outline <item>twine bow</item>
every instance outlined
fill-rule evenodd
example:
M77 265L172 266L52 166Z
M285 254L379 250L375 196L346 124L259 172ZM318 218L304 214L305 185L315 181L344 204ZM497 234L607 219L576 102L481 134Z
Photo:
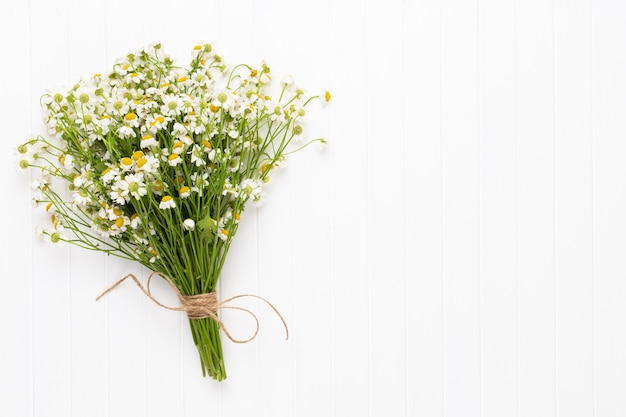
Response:
M184 296L169 277L157 271L151 273L146 282L145 286L141 283L135 275L131 274L126 275L106 290L96 298L96 301L100 300L106 294L114 289L128 278L132 279L144 294L160 307L170 310L177 311L185 311L190 319L197 319L210 318L217 322L227 337L234 343L246 343L251 341L257 336L260 326L258 318L251 310L242 307L225 305L238 298L251 297L256 298L261 300L271 307L281 320L286 332L286 339L288 339L288 328L284 319L277 309L266 299L257 295L251 294L242 294L231 297L221 302L218 302L216 292L206 293L196 295ZM230 334L225 325L218 317L217 312L220 309L230 309L239 310L247 313L255 319L256 327L254 334L249 338L244 340L236 339ZM172 307L164 305L153 296L150 289L150 285L152 278L156 275L160 276L166 280L176 293L181 303L181 307Z

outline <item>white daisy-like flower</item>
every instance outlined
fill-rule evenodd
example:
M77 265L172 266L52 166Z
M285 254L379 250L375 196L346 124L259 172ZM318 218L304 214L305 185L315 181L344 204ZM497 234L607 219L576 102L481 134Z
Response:
M181 137L186 135L188 134L187 129L183 124L176 122L172 128L172 135L177 137Z
M195 228L195 221L192 219L188 218L183 221L183 226L185 230L189 231L193 231Z
M151 155L146 155L135 162L135 168L136 172L143 172L146 174L152 174L156 173L157 169L158 169L159 163L158 159Z
M137 229L141 224L141 220L137 213L133 213L133 214L130 218L130 227L133 229Z
M133 72L129 74L125 77L125 81L129 83L136 84L137 84L144 80L145 78L144 74L143 74L139 72Z
M218 236L222 241L226 241L228 238L230 233L229 230L226 229L222 227L219 227L218 230Z
M203 149L198 145L194 145L191 150L190 159L191 163L195 164L196 166L200 166L204 164L205 163L204 158L204 154L205 156Z
M127 172L133 169L134 165L134 161L129 157L125 157L120 160L120 167L122 170L123 171Z
M147 195L147 189L146 185L144 181L143 175L140 171L140 173L127 175L124 179L124 182L128 184L128 190L131 196L138 200L143 196Z
M193 145L194 143L193 139L187 135L185 135L179 138L180 143L181 142L187 147Z
M231 183L229 178L226 178L223 189L222 194L222 195L226 196L227 195L231 196L233 198L237 198L239 194L239 193L236 188Z
M88 192L84 189L80 189L80 190L73 192L72 195L73 201L78 205L83 207L87 205L92 202L92 200Z
M115 180L120 174L120 172L117 168L113 167L108 167L102 172L101 177L101 179L105 185Z
M179 165L181 162L182 164L182 159L179 154L175 153L170 154L167 159L168 160L168 164L173 167Z
M117 133L122 139L127 138L135 138L136 134L135 130L131 127L126 124L117 129Z
M172 153L180 155L184 150L185 149L185 145L182 141L178 140L176 140L173 145L172 148Z
M120 205L124 205L130 200L129 196L128 183L122 180L117 182L113 184L112 189L109 194L110 198L116 203Z
M104 114L97 120L95 122L101 129L102 130L102 134L106 135L109 131L109 127L112 121L111 117L109 115L105 114Z
M214 162L217 154L217 152L216 151L208 140L204 140L203 143L203 150L207 155L210 161Z
M111 225L111 229L113 233L117 232L118 234L121 233L125 232L127 230L127 226L130 225L130 219L126 216L120 216L115 219L115 220L113 224Z
M160 109L163 115L175 117L180 113L183 107L183 101L181 97L171 94L169 94L163 98L163 104Z
M187 186L184 186L179 189L179 196L184 199L185 198L189 197L191 193L191 189Z
M140 143L140 148L144 149L156 146L158 145L158 143L154 137L150 134L146 134L142 136Z
M170 120L170 119L160 114L156 113L154 114L148 114L146 117L145 126L147 130L155 134L156 132L165 128Z
M191 191L198 193L201 197L203 194L203 189L209 185L208 178L208 173L199 174L194 172L190 177L192 182Z
M139 127L140 123L140 120L136 113L130 112L124 116L124 122L129 126L135 128Z
M74 158L72 155L66 154L58 158L61 164L61 165L66 171L67 172L73 171L74 167Z
M254 180L250 179L245 179L241 182L240 189L241 193L246 195L254 200L259 199L262 193L263 189L263 182L259 179Z
M31 183L31 189L34 190L39 190L45 187L49 184L49 181L47 179L43 178L35 178Z
M65 230L61 225L52 226L48 226L40 227L39 226L35 228L35 232L45 241L54 244L61 245L67 238Z
M163 196L159 205L159 208L164 210L177 207L174 200L171 196L167 195Z
M120 115L129 113L130 108L128 99L122 97L118 98L114 99L110 102L106 104L106 112L110 114L116 114Z

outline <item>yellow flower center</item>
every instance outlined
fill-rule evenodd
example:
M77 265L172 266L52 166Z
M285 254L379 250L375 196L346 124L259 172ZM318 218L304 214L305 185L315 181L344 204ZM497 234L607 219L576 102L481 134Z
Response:
M129 113L125 115L125 120L130 121L135 120L137 117L137 115L133 113Z
M184 186L180 188L179 192L181 195L189 192L190 191L189 187L185 186Z
M168 195L162 198L162 202L165 203L166 203L172 200L172 197Z
M115 222L115 225L119 228L121 229L124 225L124 219L122 217L118 217Z
M121 164L125 166L131 166L132 164L132 159L128 157L125 157L121 159Z
M140 159L144 156L144 153L141 151L135 151L132 155L132 159L136 161Z

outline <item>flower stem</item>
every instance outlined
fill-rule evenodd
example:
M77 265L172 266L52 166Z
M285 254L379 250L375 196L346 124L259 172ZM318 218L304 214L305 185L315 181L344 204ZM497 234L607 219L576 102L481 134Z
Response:
M209 376L218 381L222 381L226 378L226 374L223 357L220 335L220 331L218 323L214 320L210 318L205 318L201 319L190 319L190 325L194 342L198 350L200 358L203 376Z

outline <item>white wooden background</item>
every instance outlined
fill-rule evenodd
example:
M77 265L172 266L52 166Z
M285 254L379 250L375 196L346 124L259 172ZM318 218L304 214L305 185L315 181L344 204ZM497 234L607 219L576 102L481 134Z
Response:
M348 1L84 0L17 0L0 5L0 119L2 123L2 285L0 291L0 416L225 416L463 416L626 416L626 2L619 0L422 0ZM279 321L261 304L251 303L263 323L258 339L246 345L224 344L229 379L220 384L202 377L185 316L157 308L129 283L96 304L94 297L127 272L148 275L132 264L74 248L45 245L32 233L37 219L30 207L29 178L15 170L14 146L42 130L38 101L45 88L71 84L81 76L107 70L116 57L158 41L176 58L186 63L192 46L198 41L212 41L228 62L268 62L276 75L291 74L308 89L332 91L332 105L310 118L310 131L326 135L330 145L322 152L312 149L297 155L271 184L264 207L247 210L221 280L221 297L252 291L272 300L288 320L292 337L285 343ZM249 322L234 314L223 314L235 333L244 334ZM161 285L162 299L174 300Z

